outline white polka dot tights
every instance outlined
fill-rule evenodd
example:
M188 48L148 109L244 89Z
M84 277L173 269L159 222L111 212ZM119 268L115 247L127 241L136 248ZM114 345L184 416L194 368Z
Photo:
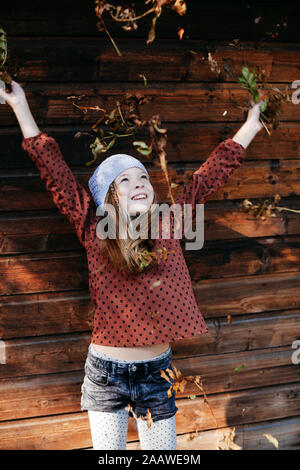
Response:
M124 450L126 449L129 414L127 409L122 409L115 412L88 411L93 447L94 450ZM176 431L175 414L173 417L153 422L149 429L146 420L139 419L135 419L142 451L143 450L176 450Z

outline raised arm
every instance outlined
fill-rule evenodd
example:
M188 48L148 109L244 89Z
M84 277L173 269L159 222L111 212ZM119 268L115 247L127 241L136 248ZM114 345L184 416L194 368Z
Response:
M255 136L263 127L259 120L260 106L264 100L254 105L252 101L252 108L249 110L247 119L234 136L219 143L199 169L193 173L192 182L185 186L181 194L175 199L175 203L180 204L183 208L183 204L192 204L192 218L194 218L196 211L196 204L203 204L216 190L225 185L236 169L240 167L244 161L246 156L246 149Z
M204 204L206 201L216 190L225 185L236 169L241 166L246 156L246 149L240 144L229 138L218 144L205 161L192 175L192 182L184 186L182 193L175 199L175 203L180 205L183 211L184 204L190 204L192 209L192 219L195 217L197 204ZM187 220L186 225L189 221L189 228L192 220ZM184 230L183 221L182 219L182 230Z
M22 130L23 136L22 147L28 154L39 170L41 179L46 182L46 189L51 193L53 201L56 205L61 213L67 217L69 221L74 227L81 244L85 247L86 241L86 231L90 220L94 215L93 199L86 190L77 180L69 167L63 157L58 144L53 137L44 132L39 130L30 111L24 92L21 86L13 81L12 84L12 92L9 94L1 90L0 95L11 105Z

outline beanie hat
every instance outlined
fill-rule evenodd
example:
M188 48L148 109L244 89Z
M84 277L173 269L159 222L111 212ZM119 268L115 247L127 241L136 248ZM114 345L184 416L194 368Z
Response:
M105 212L104 201L110 185L119 174L126 169L133 167L139 167L149 176L148 172L144 165L140 161L134 157L126 154L115 154L106 158L96 169L88 182L89 187L97 207L101 213L100 215L104 215Z

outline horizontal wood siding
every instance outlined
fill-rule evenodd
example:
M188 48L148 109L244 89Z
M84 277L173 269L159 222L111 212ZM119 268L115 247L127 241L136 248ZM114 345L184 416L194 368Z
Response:
M178 185L174 193L175 197L218 143L233 136L248 115L234 106L234 101L241 103L249 98L247 92L238 85L234 76L244 64L264 69L270 86L283 90L299 78L300 43L299 22L299 2L262 1L250 2L216 1L212 3L188 2L187 14L181 17L170 11L163 13L157 23L157 36L153 43L145 45L151 21L149 15L137 31L125 32L108 19L106 23L123 55L119 57L103 32L98 32L94 6L75 0L69 9L69 2L29 2L20 7L12 0L1 9L1 27L7 32L10 57L18 62L17 80L24 87L32 112L40 129L55 137L68 164L81 184L88 188L88 180L94 168L86 165L93 157L90 150L91 137L73 138L78 131L89 131L100 115L95 112L84 115L67 97L84 94L81 105L97 105L110 109L128 92L138 92L152 99L140 109L144 120L157 113L168 130L167 159L170 178ZM300 213L283 211L279 217L259 219L240 211L243 199L257 201L281 195L280 205L300 211L300 104L283 104L279 126L270 138L262 130L247 149L247 159L224 187L215 192L205 204L205 242L202 250L186 251L183 239L182 244L197 301L209 328L208 335L172 342L173 363L185 376L200 375L216 424L200 390L190 382L176 396L177 449L250 449L275 449L266 436L270 434L278 440L280 449L300 449L300 367L292 361L296 340L300 339ZM90 449L92 445L87 412L80 411L80 398L84 364L91 335L94 308L89 297L86 255L67 219L59 213L39 176L39 172L21 147L22 133L9 105L0 107L0 248L0 449ZM142 132L126 142L126 148L147 166L155 189L166 203L168 189L161 172L132 146L133 141L148 138ZM135 422L130 417L126 449L140 449ZM208 51L221 67L222 73L218 77L208 62ZM112 147L115 153L125 150L123 140ZM178 25L186 30L181 41L177 35ZM271 32L278 32L278 37L272 39ZM140 74L147 78L146 88ZM238 38L240 46L231 45Z

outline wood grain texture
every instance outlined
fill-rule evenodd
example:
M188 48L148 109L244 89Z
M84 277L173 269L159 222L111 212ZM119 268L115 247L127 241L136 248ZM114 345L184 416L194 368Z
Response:
M106 23L123 55L119 58L105 33L97 30L94 6L78 0L54 2L31 1L21 6L12 0L1 9L1 26L8 35L9 57L17 63L17 80L22 84L39 128L57 139L65 160L85 189L94 167L86 166L92 157L90 146L95 136L89 131L100 115L95 112L84 115L67 97L84 94L80 105L98 105L110 111L126 92L143 94L152 100L140 110L143 119L158 113L168 131L167 158L169 175L179 192L218 144L237 133L247 114L234 106L234 101L245 105L249 97L232 76L245 64L265 70L269 85L284 90L299 78L300 41L299 22L300 4L296 1L243 1L188 2L187 15L180 16L169 10L164 11L157 23L155 42L146 45L151 19L149 14L135 31L127 32L107 18ZM176 417L178 449L275 449L265 434L277 437L281 449L300 449L299 365L292 363L293 344L299 337L299 245L299 213L285 212L280 216L260 220L242 212L239 204L245 199L256 201L281 195L280 205L299 210L300 105L284 103L279 126L270 138L261 131L248 148L246 160L224 187L210 197L205 206L205 244L201 251L184 251L198 305L208 324L209 333L172 343L174 365L185 375L201 375L207 396L218 422L217 428L199 388L190 383L175 397L178 410ZM90 449L92 445L87 413L80 411L80 389L93 320L93 306L89 298L86 256L69 222L58 212L35 167L21 147L22 135L10 106L0 107L0 449ZM141 131L125 143L119 140L111 150L115 153L127 151L147 165L155 189L160 191L163 202L168 202L166 183L153 163L138 153L131 143L135 140L149 140ZM135 422L130 418L126 449L140 449ZM209 53L221 68L221 74L216 74L209 63ZM77 139L73 137L80 130L91 134ZM184 29L183 40L178 39L178 26ZM143 82L142 74L147 78L147 88Z
M122 38L120 46L124 52L121 57L117 55L110 42L105 37L65 37L63 41L59 38L53 37L10 37L10 52L19 63L18 78L20 82L30 82L34 76L36 82L66 82L73 81L75 71L78 82L88 81L115 82L121 81L132 82L142 82L142 72L146 77L148 86L153 82L213 82L218 81L235 82L244 64L247 63L249 67L264 70L269 83L280 81L289 84L297 77L300 54L298 44L264 41L259 46L253 41L244 41L239 48L226 41L185 39L179 43L175 39L158 39L148 46L142 41L138 41L134 38ZM218 64L221 72L215 72L208 60L208 51Z
M66 83L29 83L26 87L26 96L32 112L41 127L50 123L58 125L72 124L77 125L88 122L95 124L101 115L98 110L91 110L86 114L72 104L70 97L81 95L80 106L98 106L111 112L116 105L116 101L121 101L125 93L139 93L151 100L141 107L141 118L148 121L153 114L160 114L161 121L178 122L182 121L193 122L201 122L206 121L225 122L244 121L244 113L235 106L235 102L241 103L249 100L249 93L238 84L232 83L207 83L203 82L191 83L180 83L164 82L164 84L153 82L145 88L143 84L128 82L103 83L99 81L92 84L84 82ZM281 110L281 121L294 121L300 119L300 107L291 103L283 102ZM2 112L2 116L7 125L15 125L15 117L9 108L5 106ZM276 82L272 85L283 91L287 85Z

